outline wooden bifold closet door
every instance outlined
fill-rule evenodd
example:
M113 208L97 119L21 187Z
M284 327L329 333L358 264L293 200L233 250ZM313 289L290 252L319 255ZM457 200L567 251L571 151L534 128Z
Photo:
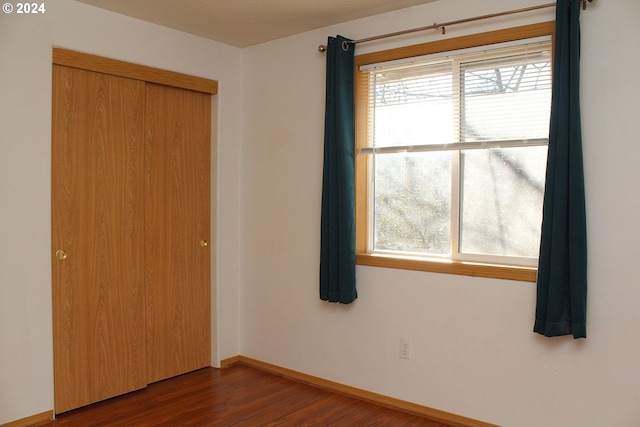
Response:
M211 94L110 74L54 64L53 72L52 135L52 237L55 412L59 413L144 387L149 383L210 365L210 272L209 233L211 110Z

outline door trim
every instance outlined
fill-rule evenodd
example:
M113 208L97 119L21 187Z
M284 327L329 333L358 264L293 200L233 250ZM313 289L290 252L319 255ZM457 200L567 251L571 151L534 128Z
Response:
M140 80L179 88L186 89L217 95L218 91L218 81L189 75L127 62L61 48L53 47L53 64L64 65L69 67L76 68Z

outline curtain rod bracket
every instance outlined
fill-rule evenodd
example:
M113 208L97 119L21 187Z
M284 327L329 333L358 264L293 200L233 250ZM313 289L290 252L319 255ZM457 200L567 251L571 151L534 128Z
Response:
M343 41L341 46L344 51L348 51L351 44L353 44L353 42L345 41ZM327 50L327 46L325 45L319 45L317 49L318 49L318 52L323 53L325 53Z

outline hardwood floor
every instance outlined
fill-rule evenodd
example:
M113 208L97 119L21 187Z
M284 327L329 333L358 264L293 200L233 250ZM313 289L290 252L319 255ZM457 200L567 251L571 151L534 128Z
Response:
M49 427L78 426L286 426L364 426L450 427L450 425L427 419L423 417L394 410L297 382L244 365L234 365L224 369L207 368L152 384L145 389L114 398L59 415L57 419L43 425Z

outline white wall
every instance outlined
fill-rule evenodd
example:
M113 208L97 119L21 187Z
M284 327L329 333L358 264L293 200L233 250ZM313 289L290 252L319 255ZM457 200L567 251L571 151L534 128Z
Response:
M582 104L590 255L589 262L588 339L576 341L568 337L549 339L532 333L535 307L535 284L358 266L357 273L359 298L350 306L331 305L318 300L319 239L324 97L324 56L315 50L330 35L341 34L355 39L388 32L545 3L541 0L442 0L423 6L319 30L250 48L244 50L241 227L241 346L242 354L289 368L457 414L507 426L636 426L640 419L640 318L637 314L640 297L640 273L637 267L640 203L637 189L639 173L635 163L640 154L636 125L639 115L640 88L633 75L640 65L640 3L635 0L596 0L582 16ZM448 28L445 37L436 31L357 46L356 53L554 19L554 8L536 12ZM412 360L400 360L398 350L400 337L410 338L414 347Z
M217 240L214 348L214 362L239 353L293 369L469 417L509 426L636 426L640 417L639 318L640 274L634 263L640 258L636 159L640 154L634 123L639 115L640 86L634 83L632 70L640 68L640 2L633 0L596 0L583 15L582 96L590 255L588 339L576 341L570 338L547 339L532 333L536 286L526 283L364 267L357 269L359 299L349 307L324 303L318 300L319 225L324 103L324 57L315 50L331 34L356 38L531 5L545 0L440 0L432 4L327 28L255 47L243 51L66 0L47 1L44 16L0 15L0 424L53 409L50 238L50 163L51 49L53 45L219 80L221 93L217 96ZM519 16L447 28L447 37L553 19L552 9ZM443 38L438 32L427 33L359 46L358 53ZM400 337L413 340L413 360L398 359Z
M215 120L218 125L214 137L217 148L213 180L217 187L217 223L211 227L219 232L212 251L213 263L218 267L213 273L214 332L213 351L214 362L239 353L238 302L239 247L238 240L240 107L242 50L118 15L68 0L45 1L46 12L39 16L0 13L0 424L50 410L53 406L53 364L52 360L50 180L51 166L51 54L53 46L61 47L218 80L219 92L214 101Z

